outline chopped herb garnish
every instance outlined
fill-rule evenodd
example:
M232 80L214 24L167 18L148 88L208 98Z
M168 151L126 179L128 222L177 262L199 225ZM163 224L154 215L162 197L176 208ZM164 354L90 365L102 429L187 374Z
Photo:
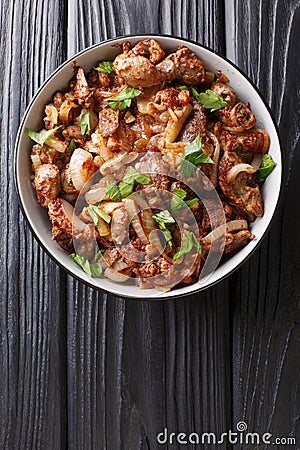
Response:
M171 208L175 210L179 209L185 206L185 205L190 206L194 205L195 204L199 201L198 198L196 198L188 200L184 200L187 194L185 190L176 188L174 188L173 194L174 194L171 200Z
M99 218L102 218L105 222L110 223L111 219L111 216L106 213L100 208L95 205L89 205L88 207L88 211L94 223L97 228L99 225Z
M116 181L117 180L108 180L107 183L105 190L105 193L110 199L115 200L119 200L122 198L117 184Z
M222 97L218 95L213 91L209 89L204 92L199 93L194 87L180 86L179 89L184 90L189 90L189 91L194 98L203 105L206 109L210 109L211 113L221 108L226 107L227 103Z
M199 254L203 253L202 252L202 248L197 238L193 232L192 232L187 231L182 233L182 240L183 244L174 255L173 257L173 261L182 256L185 254L189 253L192 249L194 246Z
M98 67L94 67L95 70L98 71L103 72L101 73L107 74L111 73L113 70L113 62L111 61L104 61L99 63Z
M125 86L118 94L113 97L104 100L104 102L108 103L109 106L114 110L118 108L119 110L123 110L127 107L131 107L131 100L138 96L142 93L140 90Z
M69 150L73 151L74 150L77 148L74 140L75 139L71 139L69 146Z
M204 92L198 94L198 99L197 99L206 109L210 109L211 113L217 110L226 106L227 102L223 100L223 98L215 93L214 91L208 89Z
M53 129L47 131L45 130L38 132L33 131L27 128L25 128L25 133L34 141L40 145L43 146L44 144L47 140L57 129L61 128L61 124L60 126L56 127Z
M82 111L78 124L80 125L81 134L83 135L87 134L89 135L91 130L90 125L90 114L88 109L86 109Z
M193 173L194 165L208 163L212 164L214 163L210 156L203 152L200 137L200 133L198 133L197 137L189 144L183 149L181 163L181 169L185 177L189 177Z
M171 231L167 228L166 224L167 224L175 223L175 219L172 216L168 210L164 210L157 214L154 214L152 217L158 224L160 230L162 231L169 246L172 247L172 235Z
M120 199L128 197L133 191L135 181L136 182L145 185L150 183L151 179L148 176L137 171L133 167L129 167L122 181L117 185L115 180L109 180L106 187L105 192L108 197L112 199Z
M262 160L259 168L256 172L254 176L254 178L257 182L258 183L263 183L268 176L273 170L275 168L276 164L272 158L270 154L265 154L262 156Z
M102 272L102 268L101 263L99 260L99 255L100 257L101 252L96 250L94 258L93 257L93 262L90 262L86 253L79 255L75 253L69 255L72 260L80 267L90 276L93 278L97 278L101 276Z

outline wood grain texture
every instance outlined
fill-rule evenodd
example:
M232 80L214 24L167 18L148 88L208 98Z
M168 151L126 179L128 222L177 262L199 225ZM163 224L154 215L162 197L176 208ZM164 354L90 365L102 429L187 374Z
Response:
M0 7L1 41L0 61L3 72L0 82L3 98L0 117L1 122L0 185L1 264L0 283L3 292L0 305L0 447L6 450L62 450L157 450L156 435L166 427L171 432L225 432L241 420L246 420L250 431L270 432L275 436L296 436L300 446L299 405L299 351L300 295L299 264L300 238L297 232L300 214L298 195L300 185L298 173L300 167L298 123L295 116L300 100L295 88L299 83L299 1L221 0L47 0L4 0ZM259 249L244 266L228 279L200 294L163 303L127 300L93 290L69 277L53 263L34 240L25 220L19 210L13 182L13 146L20 119L31 97L45 78L67 57L88 46L107 38L128 34L149 32L172 34L193 39L225 54L239 65L260 88L271 108L279 125L286 169L282 202L269 234ZM168 448L177 449L176 443Z
M227 39L227 49L231 42L230 54L260 89L272 110L278 125L282 144L284 169L282 200L271 229L259 250L230 280L231 306L233 325L233 380L234 424L241 420L246 421L250 431L269 432L276 436L295 436L300 446L300 395L299 384L300 366L299 362L300 304L299 256L300 242L299 229L300 207L297 199L300 185L296 168L300 165L299 149L299 122L297 118L299 111L299 71L300 1L262 2L232 2L234 39Z
M0 448L9 450L22 449L53 449L64 448L66 442L65 333L63 325L65 318L65 276L45 254L34 240L25 220L19 210L13 175L13 149L19 122L31 97L45 78L50 74L65 57L62 43L64 38L63 29L56 18L65 16L62 2L54 1L50 3L33 0L28 2L16 1L2 1L1 6L1 51L0 55L1 67L1 90L3 97L0 106L1 110L0 201L1 214L0 219L1 265L0 280L1 292L0 315Z

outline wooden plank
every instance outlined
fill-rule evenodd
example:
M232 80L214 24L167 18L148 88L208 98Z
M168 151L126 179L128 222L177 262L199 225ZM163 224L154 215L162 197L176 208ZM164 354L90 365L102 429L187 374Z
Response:
M1 401L0 416L0 449L55 449L64 448L66 444L65 371L64 365L65 345L65 331L61 326L65 316L64 297L65 274L48 258L35 241L18 207L17 195L14 186L13 149L20 119L31 97L45 78L50 74L65 57L62 43L64 39L64 29L61 25L64 15L64 8L62 2L54 1L50 3L33 0L25 2L4 0L1 4L1 44L0 61L2 70L1 81L1 90L4 94L0 107L1 125L0 185L1 265L0 284L1 288L0 319L0 397Z
M180 300L162 303L126 300L109 295L98 293L68 277L68 424L69 446L73 449L89 448L102 449L142 449L157 448L156 435L166 427L170 432L215 431L219 433L229 428L231 420L230 389L229 306L228 282L223 282L206 292ZM68 56L72 55L81 49L107 38L119 35L150 32L175 34L191 38L221 51L225 51L223 9L220 1L129 1L78 0L68 2Z
M299 104L299 93L296 95L297 77L300 69L299 59L294 56L300 37L300 5L298 1L251 2L234 0L227 3L228 12L226 16L230 22L228 29L233 31L233 35L227 38L227 52L249 76L259 88L270 106L278 124L281 138L285 171L283 183L283 198L270 231L259 251L230 280L232 304L233 338L233 364L234 424L243 419L247 424L250 431L269 432L276 436L296 436L298 447L300 440L299 413L300 392L299 387L299 349L300 298L299 261L300 237L298 232L300 213L298 196L300 186L298 173L293 169L300 164L298 139L299 135L298 120L295 114Z

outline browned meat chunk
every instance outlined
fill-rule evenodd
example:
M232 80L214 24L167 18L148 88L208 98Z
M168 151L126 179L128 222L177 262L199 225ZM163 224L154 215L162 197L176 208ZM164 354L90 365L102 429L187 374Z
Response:
M99 235L94 225L95 224L87 224L82 234L77 238L76 249L76 253L82 255L80 254L85 254L89 257L93 257L95 253L95 249L97 245L97 241L96 240Z
M69 235L63 231L56 225L52 225L52 236L53 240L57 241L58 244L64 249L70 252L74 250L73 241L72 236Z
M74 90L74 96L77 100L78 98L78 103L86 108L90 108L93 104L93 99L92 97L93 93L93 89L90 89L87 81L85 75L83 68L79 68L76 75L76 81L73 88Z
M105 137L111 136L114 132L115 133L119 125L119 112L118 110L114 111L113 109L109 108L104 108L106 109L102 109L99 113L99 121L98 126L100 134Z
M76 75L76 83L74 87L74 97L82 100L86 100L84 99L89 96L90 92L89 86L85 76L84 70L81 68L79 68Z
M57 91L54 96L53 98L53 102L55 106L59 109L63 102L64 102L65 98L64 94L62 92L58 91Z
M41 164L35 171L34 184L37 194L37 200L43 207L47 208L48 203L55 200L61 189L60 177L59 170L57 166L53 164Z
M175 109L177 107L181 107L185 106L189 103L190 97L189 92L186 90L182 90L171 87L172 88L168 88L158 91L155 97L154 102L157 103L164 105L171 108L171 109Z
M86 135L84 136L82 136L81 132L80 125L74 124L76 125L70 125L64 129L62 133L65 139L69 141L71 141L73 138L75 142L81 146L83 146L86 140Z
M53 226L57 229L64 232L66 235L71 236L73 235L73 227L72 223L66 215L63 206L62 199L59 198L49 203L48 208L48 214ZM53 235L53 236L54 241L57 237Z
M103 255L102 253L103 263L104 263L103 266L110 267L112 267L115 262L121 258L121 255L115 246L104 251Z
M248 242L254 238L254 235L248 230L243 230L235 233L226 233L225 240L225 245L223 253L226 254L246 245Z
M219 184L225 196L238 206L247 211L254 214L256 216L263 216L263 203L259 187L251 175L246 172L240 172L233 181L229 183L227 178L230 170L234 165L242 163L241 162L235 152L230 153L226 151L219 164Z
M182 47L177 50L177 52L170 55L164 60L161 63L157 65L157 69L161 71L163 78L169 81L173 79L177 79L181 83L189 85L198 85L206 80L205 68L201 60L189 49L185 47Z
M129 56L139 56L137 55L143 56L147 58L154 64L158 62L163 58L165 54L162 48L158 42L153 39L148 39L141 41L136 45L129 52Z
M233 107L236 102L236 95L234 90L229 86L223 83L219 82L214 82L216 83L213 83L210 89L223 98L223 100L227 102L227 106L229 107Z
M195 100L192 100L193 111L192 112L184 126L179 136L179 140L183 142L191 142L195 139L199 132L201 133L205 132L206 128L206 117L205 110L204 106Z
M269 147L270 141L269 137L265 130L261 129L255 129L247 131L240 134L236 134L233 136L239 147L244 151L254 153L266 153Z
M255 125L256 121L255 115L251 111L249 105L245 105L243 102L239 102L232 108L228 107L228 106L216 112L220 119L223 123L225 128L230 131L237 132L242 132L251 128Z
M65 169L62 170L61 175L61 187L64 192L68 194L74 194L77 192L73 184L70 169L70 164L68 163Z
M114 64L114 70L118 76L122 78L129 85L135 87L150 87L156 85L160 83L162 78L161 73L157 70L156 66L143 56L129 56L125 54L121 54L116 57Z
M32 148L31 154L31 158L33 165L33 170L35 170L39 165L44 164L52 164L54 161L57 154L56 150L45 145L43 146L38 145L40 144L35 144Z

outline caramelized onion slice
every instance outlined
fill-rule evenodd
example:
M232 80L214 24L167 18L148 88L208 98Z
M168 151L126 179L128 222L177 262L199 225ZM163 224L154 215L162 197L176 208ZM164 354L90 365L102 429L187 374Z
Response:
M128 164L133 161L138 157L138 153L136 152L132 152L128 153L126 152L122 152L117 155L113 158L107 161L101 166L100 171L103 175L119 170L122 166Z
M251 163L252 167L255 167L253 168L258 169L260 167L262 159L262 154L260 153L256 153Z
M212 160L213 160L214 164L212 165L211 172L211 181L214 186L218 185L217 184L218 165L220 154L220 145L219 141L216 136L212 133L211 132L207 132L208 135L213 142L215 147Z
M75 214L73 206L67 201L65 199L61 199L62 205L63 210L65 215L74 228L79 231L83 231L85 228L87 224L84 222Z
M205 243L210 244L215 241L222 237L225 233L239 230L243 230L248 229L248 224L246 220L234 220L223 224L216 228L212 231L206 236L202 239L202 243Z
M99 186L99 184L94 184L85 195L85 199L88 204L95 204L101 201L106 196L105 192L105 188L103 186Z
M123 201L131 223L134 229L138 236L144 244L148 244L148 239L146 235L139 217L139 211L136 204L134 200L130 198L127 198L123 200Z
M120 273L117 271L111 268L107 268L104 272L104 276L115 282L121 282L119 283L125 282L130 278L130 277L131 276Z
M252 165L244 163L242 163L240 164L234 165L230 170L227 175L227 182L229 183L233 182L239 173L243 172L247 172L248 174L252 174L256 172L258 170L252 166Z
M90 178L94 170L93 158L90 153L80 148L76 148L73 153L70 160L70 169L72 181L77 191L81 191L81 190L85 184Z

